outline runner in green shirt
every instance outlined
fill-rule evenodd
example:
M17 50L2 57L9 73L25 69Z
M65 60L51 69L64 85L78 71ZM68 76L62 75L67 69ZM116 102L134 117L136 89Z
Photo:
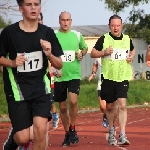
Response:
M80 62L83 58L83 56L87 53L87 49L88 49L84 39L80 32L74 31L75 30L70 30L71 22L72 24L71 14L68 12L62 12L59 17L60 29L56 31L55 32L64 53L65 54L61 56L63 62L62 75L60 78L56 78L55 81L55 88L54 93L55 101L60 103L59 104L60 110L60 115L64 128L65 132L66 132L64 141L61 146L69 146L71 142L72 144L80 142L75 129L75 122L77 115L78 110L78 106L77 101L80 88L81 71ZM68 117L67 104L66 100L67 98L67 90L68 92L70 109L69 111L69 115ZM70 127L69 125L70 122Z

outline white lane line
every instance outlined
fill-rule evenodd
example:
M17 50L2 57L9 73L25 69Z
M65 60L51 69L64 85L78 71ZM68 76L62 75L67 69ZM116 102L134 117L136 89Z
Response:
M118 145L116 145L116 147L123 150L127 150L127 148L121 147Z
M132 124L132 123L144 121L150 119L150 118L145 118L147 119L142 119L135 121L133 121L126 124Z
M132 121L126 124L132 124L137 122L146 121L144 120L149 120L150 118L144 118L146 119L141 119L136 121ZM116 145L117 148L123 150L129 150L127 148L121 147L118 145ZM49 131L53 131L57 129L62 129L63 127L62 125L61 127L57 127L59 128L49 130ZM78 124L82 125L80 124L84 124L87 122L81 122L76 124L80 125ZM106 135L106 140L108 140L108 132ZM102 119L97 119L93 121L99 122L98 121ZM94 122L92 121L88 121L88 123ZM120 127L115 127L117 129Z

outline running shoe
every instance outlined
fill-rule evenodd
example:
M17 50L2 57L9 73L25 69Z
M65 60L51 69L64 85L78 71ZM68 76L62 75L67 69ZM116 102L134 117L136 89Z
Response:
M65 134L65 138L62 144L63 148L64 147L70 146L70 141L69 134Z
M117 141L115 137L116 131L115 133L115 129L113 130L109 130L108 135L108 143L111 145L117 145Z
M3 146L3 150L16 150L18 146L15 142L13 138L13 137L15 133L12 127L11 130L9 132L8 137Z
M118 145L130 145L130 143L127 138L125 133L124 133L120 135L119 136Z
M19 150L30 150L29 145L30 147L30 143L27 144L23 146L19 146L18 149Z
M77 135L77 131L76 133L75 128L73 129L72 130L70 126L69 128L69 134L70 138L69 136L70 140L70 141L72 144L79 143L79 137Z
M103 118L102 126L106 128L110 127L109 126L108 122L106 118Z
M58 126L59 121L59 117L57 113L53 114L53 129L56 129Z

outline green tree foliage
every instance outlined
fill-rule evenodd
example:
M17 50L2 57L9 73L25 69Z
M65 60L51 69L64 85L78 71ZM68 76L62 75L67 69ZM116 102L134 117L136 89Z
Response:
M6 26L11 24L11 21L10 20L7 22L6 23L2 16L0 16L0 29L5 28L3 27L7 27Z
M129 14L129 16L124 24L124 29L125 33L129 35L131 37L141 38L147 43L149 43L150 41L150 16L149 14L145 14L143 9L139 10L141 9L136 10L135 7L142 3L143 4L148 4L149 2L149 0L101 0L99 1L104 1L105 5L106 3L106 8L111 11L115 14L119 14L119 12L126 10L124 9L132 5L133 7Z
M124 26L125 32L127 34L131 36L129 37L135 37L141 39L141 38L147 43L149 43L150 41L150 16L149 14L145 14L144 11L145 10L134 10L134 9L130 12L130 16L128 18L128 22L126 22Z
M150 1L148 0L101 0L99 1L104 1L105 5L106 3L106 8L116 14L117 14L125 9L125 8L131 6L129 5L137 6L141 3L144 3L142 4L146 3L146 4Z

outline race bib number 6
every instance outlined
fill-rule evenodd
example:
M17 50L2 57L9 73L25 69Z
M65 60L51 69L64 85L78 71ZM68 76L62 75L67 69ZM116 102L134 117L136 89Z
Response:
M119 49L113 49L113 53L111 55L111 60L122 60L127 59L127 58L129 55L129 50Z
M75 59L75 51L63 51L64 53L65 54L61 56L62 61L65 62L73 62Z
M17 69L18 72L30 72L40 70L43 66L43 56L42 51L35 51L37 52L25 53L25 56L24 56L27 60L22 66L18 66ZM18 53L17 52L17 56L19 56L22 54Z

